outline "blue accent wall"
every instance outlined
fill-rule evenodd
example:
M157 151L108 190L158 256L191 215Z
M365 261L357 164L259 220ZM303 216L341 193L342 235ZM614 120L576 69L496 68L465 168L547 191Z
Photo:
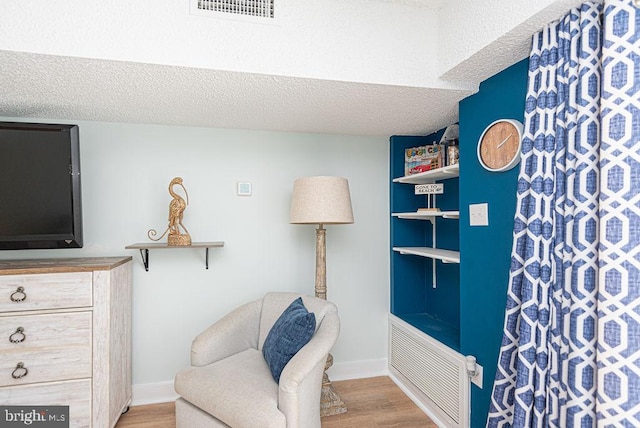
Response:
M485 426L501 340L508 283L519 164L507 172L490 172L481 167L477 159L477 142L486 126L497 119L508 118L523 122L527 82L528 60L524 60L481 83L479 92L461 101L459 105L460 143L460 249L461 255L460 278L460 345L462 354L476 356L478 363L484 367L482 390L472 384L472 405L471 426L477 428ZM488 203L489 226L469 226L469 204Z

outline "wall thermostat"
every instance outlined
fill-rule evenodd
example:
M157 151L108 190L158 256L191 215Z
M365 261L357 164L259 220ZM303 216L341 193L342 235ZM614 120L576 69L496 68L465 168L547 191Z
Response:
M237 185L237 194L240 196L250 196L252 193L252 187L250 182L238 182Z

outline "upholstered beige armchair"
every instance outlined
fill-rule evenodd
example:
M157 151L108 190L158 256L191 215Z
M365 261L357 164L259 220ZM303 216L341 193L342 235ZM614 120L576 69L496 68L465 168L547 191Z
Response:
M309 342L298 351L283 369L278 384L274 379L262 351L265 340L275 322L289 305L301 295L292 293L268 293L264 298L244 305L231 312L196 337L191 347L191 366L179 372L175 379L175 390L180 396L176 402L176 418L177 428L197 428L222 427L245 428L320 428L320 400L322 377L326 359L339 334L339 318L335 304L310 296L302 296L302 301L307 310L315 315L316 330Z

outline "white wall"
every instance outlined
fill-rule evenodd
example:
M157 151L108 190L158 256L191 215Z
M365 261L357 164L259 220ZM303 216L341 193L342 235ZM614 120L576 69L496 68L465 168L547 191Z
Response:
M288 224L290 195L294 178L311 175L340 175L349 179L355 219L354 225L327 226L328 295L339 307L343 330L333 352L336 365L386 358L389 274L388 237L388 144L385 138L336 136L161 126L79 122L80 130L85 247L77 250L6 251L0 253L2 259L19 258L130 255L134 257L133 334L133 383L143 384L171 381L178 370L188 365L190 344L195 335L231 309L273 290L296 291L313 294L315 257L315 237L314 226ZM225 241L225 248L210 250L210 270L204 269L204 250L187 249L150 251L150 272L145 272L138 251L123 249L128 244L147 241L146 232L151 228L162 230L166 227L169 201L168 184L174 176L182 176L190 198L184 221L194 241ZM250 181L253 185L253 197L236 197L236 181Z

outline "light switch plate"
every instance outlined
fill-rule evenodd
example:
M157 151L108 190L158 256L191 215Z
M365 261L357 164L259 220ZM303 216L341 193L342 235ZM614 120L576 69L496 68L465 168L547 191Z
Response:
M479 204L470 204L469 208L470 226L489 226L488 217L488 203L481 203Z

